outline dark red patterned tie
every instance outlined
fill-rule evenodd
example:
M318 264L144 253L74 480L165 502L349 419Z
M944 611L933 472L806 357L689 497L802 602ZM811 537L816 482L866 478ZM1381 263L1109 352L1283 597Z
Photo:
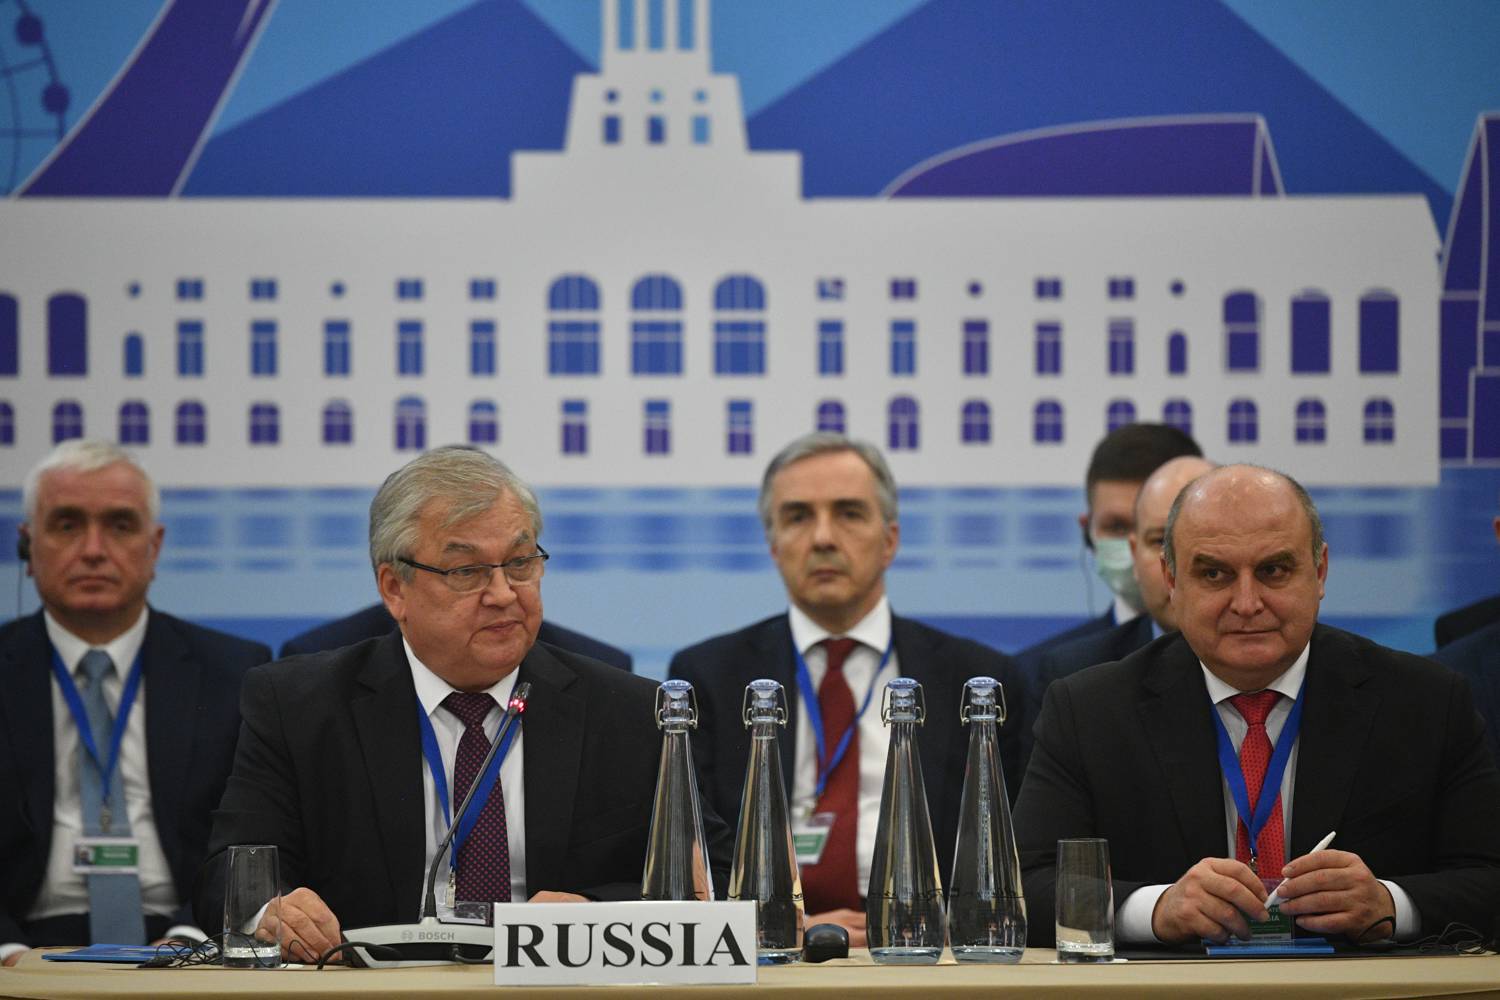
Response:
M818 864L804 867L801 872L806 912L814 914L842 908L861 909L863 895L858 884L857 839L859 793L859 733L855 729L845 754L831 775L815 810L820 813L833 813L836 817ZM827 656L827 669L818 691L827 754L833 754L844 733L855 723L855 705L853 695L843 671L845 660L858 643L852 638L836 638L823 641ZM825 762L818 760L820 773Z
M511 898L511 878L506 821L501 783L497 777L487 801L471 803L470 810L479 810L478 818L458 854L457 879L457 900L463 902L509 902ZM442 705L466 726L457 749L452 788L454 809L477 778L491 742L484 733L484 720L497 703L490 694L454 692L445 698Z
M1229 701L1248 724L1248 731L1240 747L1240 765L1247 789L1252 816L1257 805L1272 753L1272 748L1265 725L1266 718L1279 699L1281 694L1271 689L1258 692L1233 696ZM1282 808L1278 788L1270 791L1278 797L1270 816L1258 835L1256 854L1259 875L1263 878L1281 879L1285 851ZM1238 860L1248 864L1251 857L1247 824L1249 817L1241 817L1236 829L1236 855Z

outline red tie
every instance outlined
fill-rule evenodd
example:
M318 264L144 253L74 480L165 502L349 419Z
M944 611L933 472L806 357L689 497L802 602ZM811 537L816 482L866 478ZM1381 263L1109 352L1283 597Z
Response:
M456 894L459 902L509 902L511 898L511 877L505 811L501 784L497 777L486 802L471 802L470 811L479 810L478 818L458 854ZM453 807L457 806L478 776L480 766L491 745L484 732L483 722L496 703L490 694L454 692L444 699L442 705L466 726L458 745L453 778Z
M1240 747L1240 762L1252 815L1256 808L1272 753L1272 748L1265 726L1266 718L1279 699L1281 694L1271 689L1258 692L1233 696L1229 701L1248 724L1248 731ZM1278 797L1269 818L1259 834L1255 853L1260 877L1280 879L1284 861L1284 836L1280 792L1279 788L1271 790ZM1236 838L1236 855L1239 860L1248 864L1251 858L1246 817L1241 816L1237 825Z
M859 776L859 736L857 728L853 733L846 753L830 776L815 811L821 813L833 813L836 817L818 864L803 867L801 874L806 911L812 914L843 908L862 909L862 894L858 886L857 839ZM845 732L855 725L855 705L853 695L843 672L844 661L858 642L848 638L836 638L823 641L827 657L827 670L817 692L823 724L826 752L832 755ZM820 773L825 762L818 760Z

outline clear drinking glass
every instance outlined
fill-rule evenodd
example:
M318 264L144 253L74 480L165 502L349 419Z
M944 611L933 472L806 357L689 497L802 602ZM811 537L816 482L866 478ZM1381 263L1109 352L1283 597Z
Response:
M277 849L275 845L236 845L228 848L224 918L223 966L234 968L276 968L281 966L279 865Z
M1056 947L1059 960L1063 962L1110 962L1114 955L1113 934L1114 906L1107 840L1099 838L1059 839L1057 848L1055 897L1056 901Z

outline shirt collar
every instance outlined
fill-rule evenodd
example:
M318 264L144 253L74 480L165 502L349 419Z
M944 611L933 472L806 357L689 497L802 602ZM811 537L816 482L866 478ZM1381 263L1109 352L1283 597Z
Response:
M884 652L891 642L891 615L887 596L883 595L870 612L843 635L879 652ZM794 645L805 656L812 647L823 641L837 636L824 628L793 604L789 609L789 619Z
M1113 624L1120 625L1132 621L1143 612L1118 595L1114 595L1111 610Z
M459 691L423 663L415 653L403 634L403 643L411 671L418 699L425 713L431 717L448 695ZM519 671L518 667L482 693L488 693L502 706L507 704Z
M1298 696L1305 677L1310 651L1310 642L1290 667L1264 689L1276 691L1289 699L1295 700ZM1212 673L1200 659L1200 666L1203 671L1209 695L1213 703L1217 705L1241 692Z
M48 612L44 610L44 622L48 639L70 674L76 673L85 654L92 649L102 649L108 653L118 674L123 677L139 653L143 644L149 616L149 608L143 608L139 617L130 627L110 641L101 645L93 645L70 632Z

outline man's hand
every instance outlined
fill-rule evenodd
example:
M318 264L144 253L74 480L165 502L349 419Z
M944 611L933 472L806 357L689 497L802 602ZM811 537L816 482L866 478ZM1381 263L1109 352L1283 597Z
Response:
M845 928L849 936L850 948L862 948L867 946L866 927L866 912L844 908L806 916L805 923L808 927L822 923L834 924Z
M1250 935L1247 917L1261 921L1269 916L1263 905L1268 893L1254 872L1242 862L1227 858L1205 858L1191 868L1159 898L1152 916L1152 931L1164 943L1175 943L1202 938L1224 943L1232 934L1246 940Z
M315 962L322 953L340 943L342 938L338 919L319 896L310 888L300 887L280 897L281 923L278 936L283 958L289 961ZM264 940L278 939L277 929L273 927L268 909L256 931L256 936Z
M547 903L566 903L589 902L588 898L578 894L545 890L535 893L528 902Z
M1321 934L1340 934L1352 940L1369 931L1367 940L1379 940L1394 935L1395 904L1389 891L1373 874L1357 854L1336 850L1324 850L1295 859L1284 866L1283 873L1287 880L1278 890L1282 899L1281 912L1293 916L1298 927ZM1391 917L1391 921L1372 926L1383 917Z

